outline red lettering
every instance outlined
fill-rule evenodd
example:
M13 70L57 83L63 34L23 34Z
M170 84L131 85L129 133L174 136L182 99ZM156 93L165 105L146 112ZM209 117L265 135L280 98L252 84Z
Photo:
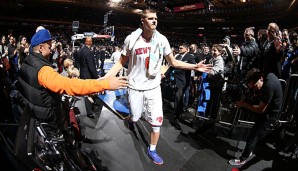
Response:
M145 55L146 53L147 55L147 50L148 52L149 48L144 48L143 50Z
M135 49L135 53L136 55L145 54L149 53L149 52L151 48L149 47L145 47L147 48L141 48Z
M135 54L138 55L142 54L142 48L138 48L140 49L135 49Z

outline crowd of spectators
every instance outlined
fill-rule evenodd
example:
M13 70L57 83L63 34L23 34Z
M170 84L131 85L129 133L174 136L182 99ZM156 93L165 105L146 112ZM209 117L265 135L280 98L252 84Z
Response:
M193 59L191 63L198 62L205 60L205 63L212 63L213 69L208 73L192 73L183 83L187 83L187 87L183 87L176 100L175 109L179 109L175 115L177 120L182 113L195 104L199 104L198 110L201 115L215 119L218 113L219 105L219 96L224 89L224 84L223 80L232 80L238 78L244 78L248 71L256 67L266 75L272 72L279 79L283 79L289 82L290 75L298 73L298 37L296 32L285 29L281 30L276 23L269 23L267 28L256 30L252 27L247 28L243 31L244 43L235 42L228 36L215 42L193 42L193 40L187 40L182 37L174 37L168 36L168 40L175 51L179 48L184 49L183 53L178 51L177 59L182 54L188 53ZM13 113L11 100L9 94L14 84L18 80L20 67L26 58L32 51L30 43L30 36L33 30L26 32L25 28L23 33L21 27L17 30L8 30L7 34L3 32L1 38L0 50L1 58L0 62L1 78L1 103L11 107L5 108L4 115L1 115L1 121L9 121L18 122ZM74 67L81 69L82 62L79 62L80 58L78 54L83 47L85 42L78 40L72 42L71 38L72 32L61 29L53 29L52 33L51 56L50 60L54 69L59 73L66 72L63 63L69 59L73 60ZM90 46L91 59L95 65L96 79L105 74L104 67L104 62L112 56L113 63L120 58L114 56L115 52L119 53L124 41L125 37L132 30L119 30L115 29L116 37L114 41L107 39L93 39L93 44L89 44ZM211 95L209 99L206 99L207 88ZM210 85L208 89L204 84L207 79ZM212 80L212 75L219 75L216 79ZM220 86L211 86L216 81ZM173 73L174 80L177 78L177 73ZM188 98L182 103L182 96ZM223 66L218 63L219 59L223 62ZM125 75L122 70L120 75ZM171 76L170 70L167 77ZM91 113L86 115L93 117ZM164 65L170 65L165 62ZM178 101L181 107L178 107ZM179 89L179 85L175 87Z

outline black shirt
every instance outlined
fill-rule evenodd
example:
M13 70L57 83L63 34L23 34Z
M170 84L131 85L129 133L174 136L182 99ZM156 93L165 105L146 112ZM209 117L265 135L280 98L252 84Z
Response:
M268 120L276 120L280 113L282 108L283 94L282 88L279 80L276 75L272 74L274 73L269 73L264 79L264 81L262 89L262 94L261 101L264 103L268 104L268 105L264 113L265 113Z

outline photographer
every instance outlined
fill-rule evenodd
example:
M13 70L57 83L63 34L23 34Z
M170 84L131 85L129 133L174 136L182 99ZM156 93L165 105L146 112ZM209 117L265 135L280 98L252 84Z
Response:
M228 162L232 165L241 165L245 163L247 158L251 155L258 141L268 134L268 129L270 125L275 123L279 116L281 112L283 97L283 93L281 85L279 79L272 73L267 74L269 75L264 75L259 69L253 68L247 74L245 80L247 84L249 89L251 89L257 93L260 92L261 94L261 99L258 105L252 105L242 100L236 102L236 106L240 108L244 108L249 110L255 113L256 119L255 123L252 128L250 132L246 142L246 146L242 154L239 159L233 159Z

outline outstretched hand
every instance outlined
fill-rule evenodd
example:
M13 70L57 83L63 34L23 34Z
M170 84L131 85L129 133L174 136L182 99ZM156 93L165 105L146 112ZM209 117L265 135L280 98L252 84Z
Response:
M115 90L128 87L129 84L128 83L127 77L111 77L109 78L108 78L110 82L110 90Z
M205 72L209 72L212 68L212 64L204 64L205 60L203 60L196 64L197 66L196 67L196 71Z

